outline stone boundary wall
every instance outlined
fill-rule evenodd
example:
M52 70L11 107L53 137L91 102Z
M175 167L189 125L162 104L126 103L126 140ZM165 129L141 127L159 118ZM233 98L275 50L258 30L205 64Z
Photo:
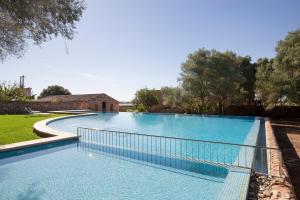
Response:
M289 118L300 118L300 106L277 106L270 110L266 110L261 106L250 106L238 105L234 105L226 108L225 107L224 113L214 112L216 113L209 113L212 114L216 114L216 115L220 114L227 115L248 116L260 116L276 118L282 118L280 117ZM153 106L150 111L151 112L166 113L182 113L184 112L175 108L171 108L161 105L156 105L158 106ZM189 115L194 113L192 111L188 111Z
M229 115L246 115L259 116L263 116L275 118L285 117L286 118L300 118L300 106L277 106L270 110L266 110L261 106L250 106L237 105L233 106L230 106L225 109L224 114Z
M268 151L268 156L267 154L268 160L268 169L269 173L273 176L281 177L283 175L288 175L284 173L282 162L282 156L281 151L273 150L275 151L270 150L272 151ZM272 129L270 121L267 117L265 120L266 142L266 146L272 148L278 148L279 150L279 146L274 135L273 129ZM287 173L287 172L288 171L284 172Z
M270 194L270 200L271 199L295 199L295 195L294 192L293 187L290 180L288 172L284 164L283 163L281 151L272 151L268 153L268 168L270 176L269 175L268 182ZM266 142L267 147L279 148L276 138L269 119L267 117L265 120ZM263 198L265 199L269 199L269 198ZM271 157L271 161L270 163L270 159Z
M102 109L102 102L79 101L65 102L46 102L31 101L27 101L23 102L0 102L0 114L26 114L25 107L29 107L33 110L44 112L62 110L70 110L83 109L87 109L95 111L101 111ZM114 101L105 101L107 105L107 111L110 111L110 105L113 104L113 111L118 113L119 109L119 104ZM95 106L97 103L97 110L95 110L96 106Z
M287 170L282 162L282 158L281 151L275 150L267 153L268 161L268 166L269 174L268 176L262 175L258 173L253 173L251 177L249 187L247 200L278 200L276 199L294 200L296 199L293 187L290 180ZM279 148L276 138L269 119L265 117L265 119L266 146L272 148Z

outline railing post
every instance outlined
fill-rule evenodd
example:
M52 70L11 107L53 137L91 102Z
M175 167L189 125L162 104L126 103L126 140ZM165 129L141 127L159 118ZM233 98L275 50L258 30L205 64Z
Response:
M218 144L216 144L216 163L218 163Z
M230 160L231 166L233 163L232 150L232 145L230 145Z
M209 142L210 146L210 161L212 161L212 144L210 143Z
M238 144L238 153L237 151L238 155L238 166L240 166L240 146Z

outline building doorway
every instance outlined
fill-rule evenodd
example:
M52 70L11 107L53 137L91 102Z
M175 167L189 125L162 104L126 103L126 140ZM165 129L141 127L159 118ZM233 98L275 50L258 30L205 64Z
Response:
M115 111L113 109L113 104L110 104L110 112L111 112Z
M106 102L102 102L102 111L105 112L106 112Z

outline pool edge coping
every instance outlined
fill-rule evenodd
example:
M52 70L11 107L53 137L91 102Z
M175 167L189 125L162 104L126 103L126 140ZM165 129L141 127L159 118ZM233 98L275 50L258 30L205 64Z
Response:
M243 175L243 176L240 182L241 183L240 188L237 195L235 199L247 200L249 185L250 184L251 170L249 169L247 170L244 171L248 171L248 173ZM256 146L258 138L259 130L261 127L261 120L265 120L263 119L265 118L257 116L255 117L254 118L253 124L251 127L244 142L248 144L247 141L249 142L249 140L253 139L253 134L257 135L256 136L255 143ZM227 199L231 199L227 193L229 193L233 191L226 189L228 188L222 188L222 190L218 197L219 200L226 198ZM230 181L232 178L233 177L237 176L239 173L233 171L229 171L227 178L226 178L224 184L226 185L226 180L230 183ZM256 120L260 122L256 125ZM257 128L258 128L258 130L254 130ZM228 179L229 176L231 179ZM252 145L254 144L250 144L248 145ZM225 195L226 197L222 196ZM253 161L254 160L250 161L253 162Z
M68 132L63 131L59 131L49 127L48 124L55 121L63 119L78 117L84 116L88 116L97 115L97 113L86 113L82 114L72 115L67 116L51 118L43 120L36 122L33 126L33 132L37 134L39 136L44 137L44 138L14 143L10 144L0 145L0 152L4 152L18 149L46 144L60 141L73 139L77 140L78 138L76 134Z

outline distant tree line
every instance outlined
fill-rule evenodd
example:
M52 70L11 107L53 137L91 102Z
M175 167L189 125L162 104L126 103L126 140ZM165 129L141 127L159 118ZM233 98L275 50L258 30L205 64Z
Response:
M31 100L35 98L35 95L30 96L26 96L24 92L24 89L20 87L17 83L11 83L3 81L1 82L0 83L0 102L17 101L24 101ZM63 87L58 85L52 85L42 90L42 91L38 97L38 98L42 98L47 96L58 95L71 95L71 92Z
M48 97L46 96L61 95L71 95L71 92L67 89L64 88L64 87L57 85L52 85L42 90L42 91L38 97L39 98Z
M189 54L186 60L182 65L179 80L179 85L176 87L164 87L160 90L163 100L163 105L181 112L204 113L223 113L228 106L237 105L252 106L258 104L267 109L271 109L275 106L294 105L300 105L300 29L289 33L284 40L278 42L276 49L276 55L273 59L264 58L260 58L255 62L251 62L250 56L240 56L233 52L229 51L221 52L214 50L207 50L203 48ZM154 90L145 88L137 91L133 103L134 107L139 110L150 110L151 106L158 104L158 101L152 100L158 97ZM142 93L143 100L139 99Z

